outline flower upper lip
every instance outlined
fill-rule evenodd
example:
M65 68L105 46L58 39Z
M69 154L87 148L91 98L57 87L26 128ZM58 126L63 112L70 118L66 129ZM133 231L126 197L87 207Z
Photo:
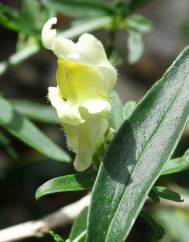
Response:
M54 18L49 19L45 24L42 31L42 41L45 47L48 49L52 50L58 57L67 58L77 62L78 61L79 63L88 65L88 64L96 66L108 67L115 70L116 71L114 67L111 65L107 59L104 49L100 41L99 41L92 36L92 35L85 33L80 37L76 43L75 43L71 40L66 39L62 36L57 34L57 30L51 26L56 25L57 21L57 17L52 17ZM89 44L90 44L92 48L87 48ZM61 45L61 48L58 48L58 45ZM93 51L93 53L89 52ZM94 52L97 51L97 53Z

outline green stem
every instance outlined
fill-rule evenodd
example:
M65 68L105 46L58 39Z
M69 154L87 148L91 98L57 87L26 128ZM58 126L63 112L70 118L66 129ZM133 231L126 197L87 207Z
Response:
M41 48L40 44L36 44L38 43L27 46L21 50L12 55L6 60L0 63L0 76L1 76L11 68L23 62L39 52L41 49ZM91 32L103 27L108 27L111 22L111 17L106 16L98 19L89 21L72 28L61 33L59 34L63 36L63 37L71 39L76 37L86 32Z

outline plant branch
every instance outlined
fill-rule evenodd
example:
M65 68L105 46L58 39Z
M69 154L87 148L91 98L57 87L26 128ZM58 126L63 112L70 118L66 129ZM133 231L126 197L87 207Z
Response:
M90 199L90 195L87 195L79 200L62 208L57 211L50 214L38 220L30 221L17 225L7 228L0 230L0 242L12 242L28 238L36 237L42 237L44 236L49 232L47 231L52 230L56 228L65 226L72 223L73 221L79 214L83 208L89 205ZM161 199L161 201L160 205L163 206L171 208L180 209L184 210L189 211L189 199L188 197L183 200L185 201L180 203L171 201L165 199Z
M0 242L10 242L17 241L23 239L35 237L41 237L45 236L48 232L50 230L70 224L79 214L83 209L84 208L89 205L90 199L90 194L89 194L77 201L62 208L57 211L50 214L38 220L30 221L24 223L0 230Z
M36 43L36 44L29 45L12 55L6 60L0 63L0 76L1 76L12 67L13 67L23 62L39 52L41 50L41 46L40 45ZM109 26L111 22L111 17L106 16L98 19L89 21L84 23L72 28L62 32L62 33L59 34L66 38L72 39L86 32L91 32L103 27Z

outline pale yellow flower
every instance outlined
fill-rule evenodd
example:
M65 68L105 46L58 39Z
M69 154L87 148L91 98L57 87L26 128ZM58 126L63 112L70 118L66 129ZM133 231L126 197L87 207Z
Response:
M53 51L58 58L58 66L56 78L57 82L57 87L49 87L48 96L52 104L56 109L59 118L64 128L67 138L68 145L76 155L74 163L75 169L79 171L82 171L86 169L91 165L93 156L98 148L105 141L105 134L108 128L108 114L111 110L110 99L109 95L115 84L117 76L115 68L112 65L108 60L102 44L92 34L83 34L76 43L70 40L64 38L60 35L58 35L56 29L51 29L52 25L57 23L57 18L52 18L45 23L42 32L42 40L45 47Z

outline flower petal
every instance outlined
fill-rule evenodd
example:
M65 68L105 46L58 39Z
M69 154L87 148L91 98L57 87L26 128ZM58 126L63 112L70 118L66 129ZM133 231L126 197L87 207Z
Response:
M83 123L79 125L73 127L72 125L65 124L64 127L67 137L69 146L76 155L74 162L74 166L77 171L82 171L86 169L91 165L94 153L104 141L105 133L108 127L108 120L100 115L93 115L87 120Z
M59 58L64 58L75 61L75 62L88 65L99 66L105 67L109 69L111 69L114 74L116 80L116 70L108 60L102 44L99 40L94 37L93 35L86 33L80 36L79 40L75 43L71 40L66 39L62 36L60 34L58 35L56 30L52 29L52 25L57 23L57 19L58 18L54 17L50 19L49 19L45 24L42 31L42 41L45 47L52 50Z
M78 107L76 106L70 105L70 103L63 100L57 87L49 87L48 90L48 97L51 103L56 109L58 116L60 119L62 123L66 123L76 125L83 123L86 120L83 120L78 110Z
M114 77L110 78L110 74L106 68L99 68L92 66L81 64L76 63L72 61L65 59L59 59L58 60L57 81L62 97L73 101L81 104L83 101L93 99L108 99L109 94L113 87L115 82L111 81L116 78ZM109 79L105 78L109 77Z
M58 18L54 17L50 19L44 24L42 31L42 40L43 44L47 49L51 49L52 51L54 43L57 33L56 29L52 29L52 25L56 24L57 23L57 19Z
M86 108L89 113L93 114L103 112L107 112L108 110L108 113L111 109L111 106L109 102L104 100L90 100L86 101L85 103L83 103L82 107Z

